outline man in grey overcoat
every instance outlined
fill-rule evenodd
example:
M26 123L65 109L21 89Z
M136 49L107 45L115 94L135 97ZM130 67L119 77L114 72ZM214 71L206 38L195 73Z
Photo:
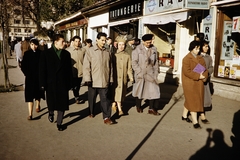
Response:
M133 85L133 89L132 93L133 97L136 97L136 106L137 112L141 113L144 111L141 107L141 103L142 99L146 99L149 100L149 108L148 113L152 115L159 115L161 114L157 112L158 100L160 97L160 86L159 86L157 78L159 73L159 69L158 56L157 49L152 45L153 34L145 34L142 38L142 43L136 47L136 48L132 53L132 67L134 71L134 76L135 82Z

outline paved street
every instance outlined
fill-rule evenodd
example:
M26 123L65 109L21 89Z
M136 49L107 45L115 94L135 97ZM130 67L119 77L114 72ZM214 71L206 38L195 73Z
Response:
M239 102L213 95L213 110L207 113L207 117L211 124L204 124L200 121L202 129L198 130L194 129L192 124L182 121L181 118L183 107L184 99L181 86L177 86L161 83L161 96L159 108L160 116L154 116L147 114L147 108L144 109L143 113L137 113L134 105L134 101L131 95L131 91L128 95L124 104L123 103L124 112L128 114L119 118L113 111L113 118L116 122L116 124L109 126L103 123L102 115L98 106L96 109L96 114L95 118L88 118L87 100L84 104L77 104L73 103L73 95L70 91L70 110L65 113L65 117L62 123L68 128L62 132L59 132L56 127L56 123L50 123L47 118L48 114L45 101L40 102L42 110L39 114L34 111L33 116L34 120L27 121L28 111L27 105L24 101L24 93L23 89L24 77L19 68L11 68L9 71L11 84L20 85L18 88L20 91L4 93L0 93L0 159L5 160L29 160L33 159L38 160L87 160L91 159L106 160L106 159L115 160L133 159L138 160L186 160L195 155L206 143L208 137L208 133L207 129L218 130L224 134L224 139L221 139L230 147L232 147L232 142L230 138L233 134L231 130L232 128L233 117L236 112L240 110ZM84 99L87 99L87 87L81 87L81 94ZM17 66L16 59L9 59L9 64L13 66ZM0 75L0 84L4 84L3 71L1 68ZM218 154L225 152L219 145L218 147ZM211 148L215 144L211 142Z

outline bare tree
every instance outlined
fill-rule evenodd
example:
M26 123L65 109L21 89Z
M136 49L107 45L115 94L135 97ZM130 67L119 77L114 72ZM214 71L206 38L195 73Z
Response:
M3 33L3 49L2 58L3 62L4 78L5 82L4 85L5 89L9 89L11 88L10 79L9 81L8 66L7 55L9 44L8 46L9 30L9 22L8 24L9 15L7 9L9 8L8 5L8 0L0 0L0 11L1 19L0 17L2 31Z

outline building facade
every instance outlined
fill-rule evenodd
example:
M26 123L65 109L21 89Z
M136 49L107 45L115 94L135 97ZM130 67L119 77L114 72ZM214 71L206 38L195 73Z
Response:
M9 20L9 30L10 28L9 35L11 41L12 41L16 39L24 40L27 37L34 37L34 32L38 31L37 30L37 25L35 24L33 20L28 17L27 16L23 18L21 14L14 13Z
M214 94L215 94L240 101L239 97L240 77L239 39L240 13L240 4L239 0L200 0L143 0L129 1L131 0L113 1L109 0L95 6L92 6L82 10L81 13L88 20L86 24L87 31L85 33L86 38L91 38L94 42L98 32L106 32L113 40L119 35L131 34L135 37L141 38L143 34L150 33L155 34L154 44L157 48L159 53L160 69L159 80L171 83L181 83L181 77L182 59L188 52L189 43L194 39L197 33L201 32L205 33L205 40L210 41L211 55L214 61L214 72L212 76L212 81L214 84ZM68 18L66 23L73 23L81 19ZM65 36L72 37L72 32L67 31ZM76 28L77 26L72 27Z

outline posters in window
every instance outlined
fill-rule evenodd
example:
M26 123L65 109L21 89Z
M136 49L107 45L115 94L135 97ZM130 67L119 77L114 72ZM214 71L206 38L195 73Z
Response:
M218 76L220 77L224 77L224 68L226 67L219 65L218 68Z
M234 48L234 42L231 38L232 26L232 21L224 21L223 33L222 36L223 34L222 41L222 48L221 59L226 60L232 59L233 58Z
M229 78L234 79L236 79L236 75L237 69L236 67L230 67L230 73Z

